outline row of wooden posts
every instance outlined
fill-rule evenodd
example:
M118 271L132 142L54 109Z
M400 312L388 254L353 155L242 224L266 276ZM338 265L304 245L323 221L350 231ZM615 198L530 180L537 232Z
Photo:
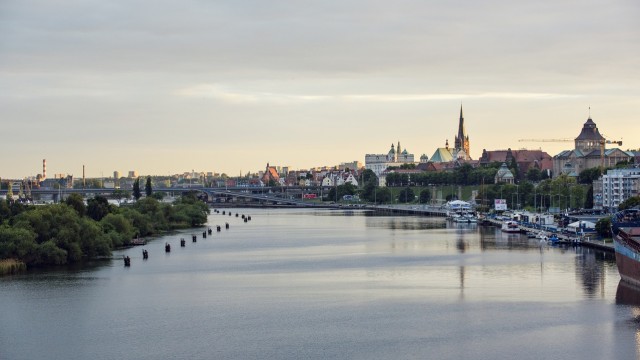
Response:
M124 267L130 267L131 263L131 260L129 256L123 256L124 262ZM204 239L213 232L212 228L209 228L201 234ZM251 216L246 216L242 213L241 217L245 223L251 220ZM165 245L165 252L168 253L171 251L171 247L170 243L166 242ZM144 261L148 259L148 252L145 248L142 251ZM180 243L181 247L186 247L186 242L184 238L181 238ZM197 242L197 236L194 234L192 234L192 242ZM216 231L221 233L221 225L216 225ZM228 230L230 227L228 222L226 222L224 227ZM214 213L220 213L220 210L214 209ZM240 213L236 213L234 217L240 217ZM227 211L222 211L222 215L226 215ZM232 216L232 212L228 212L228 216Z

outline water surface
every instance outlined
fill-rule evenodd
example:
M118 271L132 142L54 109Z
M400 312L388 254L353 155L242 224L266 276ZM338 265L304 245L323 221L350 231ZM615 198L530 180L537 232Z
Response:
M202 239L202 229L184 231L158 238L146 245L150 258L144 262L140 247L115 252L115 256L130 255L132 266L125 269L122 260L100 262L82 268L41 271L0 279L0 359L320 359L335 358L358 359L493 359L629 359L638 357L640 298L634 289L620 288L614 255L581 248L540 247L536 240L501 233L498 229L446 223L443 219L394 216L373 216L361 211L231 209L234 216L210 215L209 226L222 225L222 231ZM236 212L253 216L249 223L235 217ZM172 243L172 253L164 253L164 242ZM180 237L188 240L185 249L179 246ZM191 233L199 234L196 244L191 242Z

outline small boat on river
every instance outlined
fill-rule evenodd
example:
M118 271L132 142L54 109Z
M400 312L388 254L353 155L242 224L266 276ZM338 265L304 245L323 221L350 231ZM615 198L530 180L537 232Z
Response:
M505 221L502 225L501 230L502 232L513 233L519 233L520 229L519 224L515 221L510 221L512 220L508 221Z

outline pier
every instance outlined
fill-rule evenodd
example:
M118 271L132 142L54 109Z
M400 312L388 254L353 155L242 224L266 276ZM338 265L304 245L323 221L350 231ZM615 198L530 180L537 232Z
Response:
M613 244L608 244L602 241L592 240L588 238L572 237L565 234L557 233L538 228L536 228L520 224L519 226L522 233L533 232L538 232L542 231L547 235L555 234L559 239L558 243L568 245L576 245L599 249L604 251L611 252L615 252ZM484 220L492 224L492 225L501 227L503 222L501 220L486 218Z

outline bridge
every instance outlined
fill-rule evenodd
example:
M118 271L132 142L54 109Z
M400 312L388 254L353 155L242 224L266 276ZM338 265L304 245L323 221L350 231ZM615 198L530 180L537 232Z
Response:
M328 206L309 200L304 200L302 195L305 193L316 193L321 195L323 191L328 191L320 187L288 187L283 191L281 187L231 187L227 188L211 187L173 187L169 188L154 188L152 192L175 194L179 194L189 192L197 192L205 194L209 202L214 202L215 199L228 199L232 198L239 199L256 200L260 202L270 202L276 204L280 204L302 206ZM30 189L31 197L35 198L48 197L55 199L63 198L71 194L79 194L85 197L95 195L100 195L111 196L123 191L122 189L104 188L61 188L57 189L49 188ZM9 190L0 190L0 195L6 195ZM130 194L131 190L123 190Z
M405 214L442 217L446 216L446 210L439 206L411 204L407 205L400 204L382 205L348 203L344 204L321 202L310 200L305 200L301 194L314 193L320 196L333 187L296 187L280 187L230 187L226 188L214 187L188 187L154 188L152 191L173 194L179 194L193 191L205 194L209 202L220 205L227 204L237 206L245 206L251 204L250 202L239 203L226 201L230 199L243 199L262 204L282 205L302 207L345 209L346 210L363 209L392 214ZM71 194L79 194L84 196L93 195L101 195L110 196L122 189L90 188L84 189L31 189L31 195L36 198L42 196L50 196L56 199L63 198ZM6 195L7 190L0 190L0 195ZM215 199L226 200L218 203Z

